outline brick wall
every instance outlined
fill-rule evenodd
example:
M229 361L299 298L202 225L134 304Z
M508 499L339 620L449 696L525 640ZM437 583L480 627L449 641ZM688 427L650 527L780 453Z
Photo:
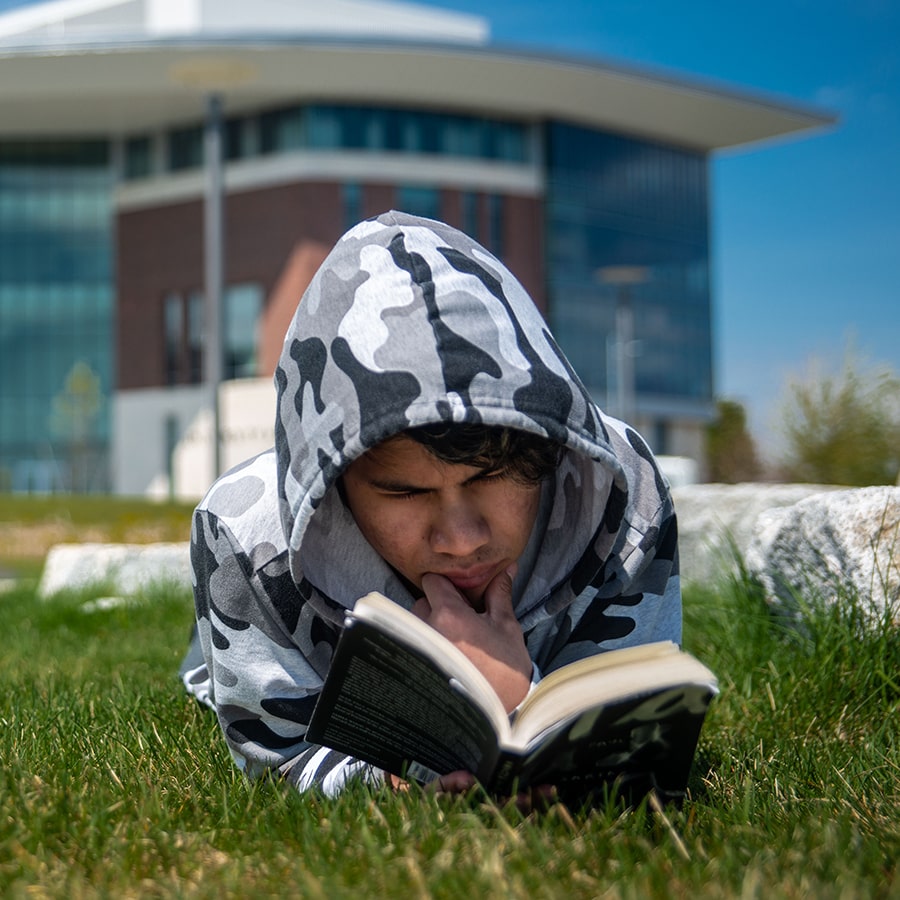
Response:
M311 271L310 260L320 260L345 230L340 184L335 183L305 182L231 194L225 204L225 284L252 282L262 285L266 303L261 331L260 374L271 374L292 305L298 302ZM174 292L185 298L203 288L203 204L200 200L121 212L117 218L117 390L164 386L166 382L164 307L166 294ZM546 310L542 213L540 198L505 196L502 246L505 260L542 310ZM363 186L363 215L377 215L395 206L395 191L391 185L375 184ZM440 213L450 224L461 226L459 191L443 190ZM179 383L189 379L186 352L180 362ZM482 202L482 235L487 234L486 204ZM304 274L298 278L298 258Z

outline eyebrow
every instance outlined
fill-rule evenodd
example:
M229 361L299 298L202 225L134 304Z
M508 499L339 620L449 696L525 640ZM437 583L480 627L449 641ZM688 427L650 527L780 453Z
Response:
M407 483L398 480L382 479L374 477L366 479L370 487L389 493L426 493L436 488L425 486ZM498 470L486 468L480 470L462 482L462 486L467 486L489 475L496 474Z

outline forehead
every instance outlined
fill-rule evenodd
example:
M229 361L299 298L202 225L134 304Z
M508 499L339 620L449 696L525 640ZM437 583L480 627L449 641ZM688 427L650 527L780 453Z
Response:
M449 482L462 481L481 471L480 467L444 462L433 455L425 446L405 435L399 435L380 443L351 464L350 469L356 474L368 479L389 477L412 483L418 480Z

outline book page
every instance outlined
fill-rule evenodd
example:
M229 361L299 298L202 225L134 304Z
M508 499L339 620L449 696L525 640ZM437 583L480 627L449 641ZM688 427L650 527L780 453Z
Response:
M574 679L582 678L588 673L611 669L617 669L629 663L635 663L667 656L679 656L683 651L672 641L665 640L602 652L570 663L546 675L539 684L535 693L552 689L557 684ZM619 678L613 673L610 678Z
M533 744L538 736L581 712L631 697L640 697L666 687L696 683L716 692L716 678L707 667L669 642L601 654L572 664L546 677L519 709L513 729L513 737L510 746L521 749Z

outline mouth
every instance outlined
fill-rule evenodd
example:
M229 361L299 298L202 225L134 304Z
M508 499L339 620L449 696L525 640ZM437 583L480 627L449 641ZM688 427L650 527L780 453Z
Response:
M461 592L467 594L484 589L499 570L496 565L489 565L470 569L444 572L438 573L445 577Z

